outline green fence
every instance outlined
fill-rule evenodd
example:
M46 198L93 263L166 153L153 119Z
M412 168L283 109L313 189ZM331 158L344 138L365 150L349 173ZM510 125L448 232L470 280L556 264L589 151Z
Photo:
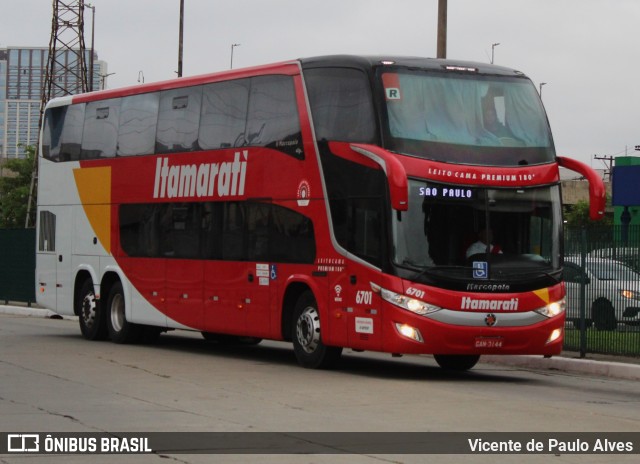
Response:
M18 301L30 304L35 302L35 229L0 229L0 302Z
M590 226L590 227L565 228L565 255L564 278L567 290L567 321L564 346L565 350L578 351L583 357L588 353L593 353L632 356L640 356L640 226Z

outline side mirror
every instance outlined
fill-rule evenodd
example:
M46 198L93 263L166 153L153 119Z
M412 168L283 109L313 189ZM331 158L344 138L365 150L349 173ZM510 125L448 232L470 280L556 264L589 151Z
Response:
M389 186L391 203L392 208L398 211L408 211L408 181L406 171L404 167L394 155L376 146L364 144L350 144L346 150L344 144L332 142L330 144L332 152L348 160L365 165L377 165L385 172Z

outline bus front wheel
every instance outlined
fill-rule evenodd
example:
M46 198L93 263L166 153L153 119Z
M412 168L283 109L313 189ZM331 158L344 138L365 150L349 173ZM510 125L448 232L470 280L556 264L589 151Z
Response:
M332 347L324 345L322 341L320 319L316 300L311 292L307 291L301 295L296 304L294 311L292 329L292 337L295 355L300 365L306 368L330 368L336 363L340 356L342 351L342 347Z
M131 323L126 320L125 307L125 301L123 289L121 282L116 282L111 288L107 302L107 317L109 337L113 342L121 344L137 342L142 334L142 327L136 324Z
M476 365L479 360L480 356L478 355L434 355L434 358L440 367L446 370L455 371L465 371L470 369Z

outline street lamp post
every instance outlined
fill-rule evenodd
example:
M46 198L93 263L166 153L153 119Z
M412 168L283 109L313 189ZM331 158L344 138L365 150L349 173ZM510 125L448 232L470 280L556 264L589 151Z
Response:
M231 47L231 54L230 65L230 69L233 69L233 62L234 48L239 46L242 44L232 44Z
M183 43L184 21L184 0L180 0L180 7L179 30L179 38L178 69L177 73L178 77L182 77L183 69Z
M500 43L493 43L492 45L491 60L491 64L495 63L494 62L494 51L495 47L500 45Z
M84 3L84 7L92 9L92 20L91 43L90 67L89 82L89 91L93 91L94 82L94 50L95 28L95 6L88 3Z
M541 99L542 96L542 88L545 84L546 86L546 82L541 82L539 85L539 95Z
M99 75L101 79L101 89L104 90L106 85L106 79L108 76L116 74L114 71L113 73L101 74Z

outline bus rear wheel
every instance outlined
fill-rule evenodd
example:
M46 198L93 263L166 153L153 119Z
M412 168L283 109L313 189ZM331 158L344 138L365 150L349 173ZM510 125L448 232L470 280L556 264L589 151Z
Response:
M88 340L103 340L107 338L107 329L106 318L100 302L96 297L94 290L92 279L86 279L83 283L79 295L77 304L79 308L79 324L83 337Z
M434 355L434 358L440 367L446 370L453 371L465 371L474 367L479 360L480 356L478 355Z
M138 342L142 333L142 327L136 324L131 323L126 320L125 305L125 301L124 294L121 282L116 282L111 288L107 302L107 324L110 339L114 342L121 344Z
M307 291L301 295L296 304L294 311L292 329L292 337L295 355L300 365L306 368L317 368L324 369L332 367L338 360L342 351L342 347L332 347L324 345L322 341L320 319L316 300L311 292Z

